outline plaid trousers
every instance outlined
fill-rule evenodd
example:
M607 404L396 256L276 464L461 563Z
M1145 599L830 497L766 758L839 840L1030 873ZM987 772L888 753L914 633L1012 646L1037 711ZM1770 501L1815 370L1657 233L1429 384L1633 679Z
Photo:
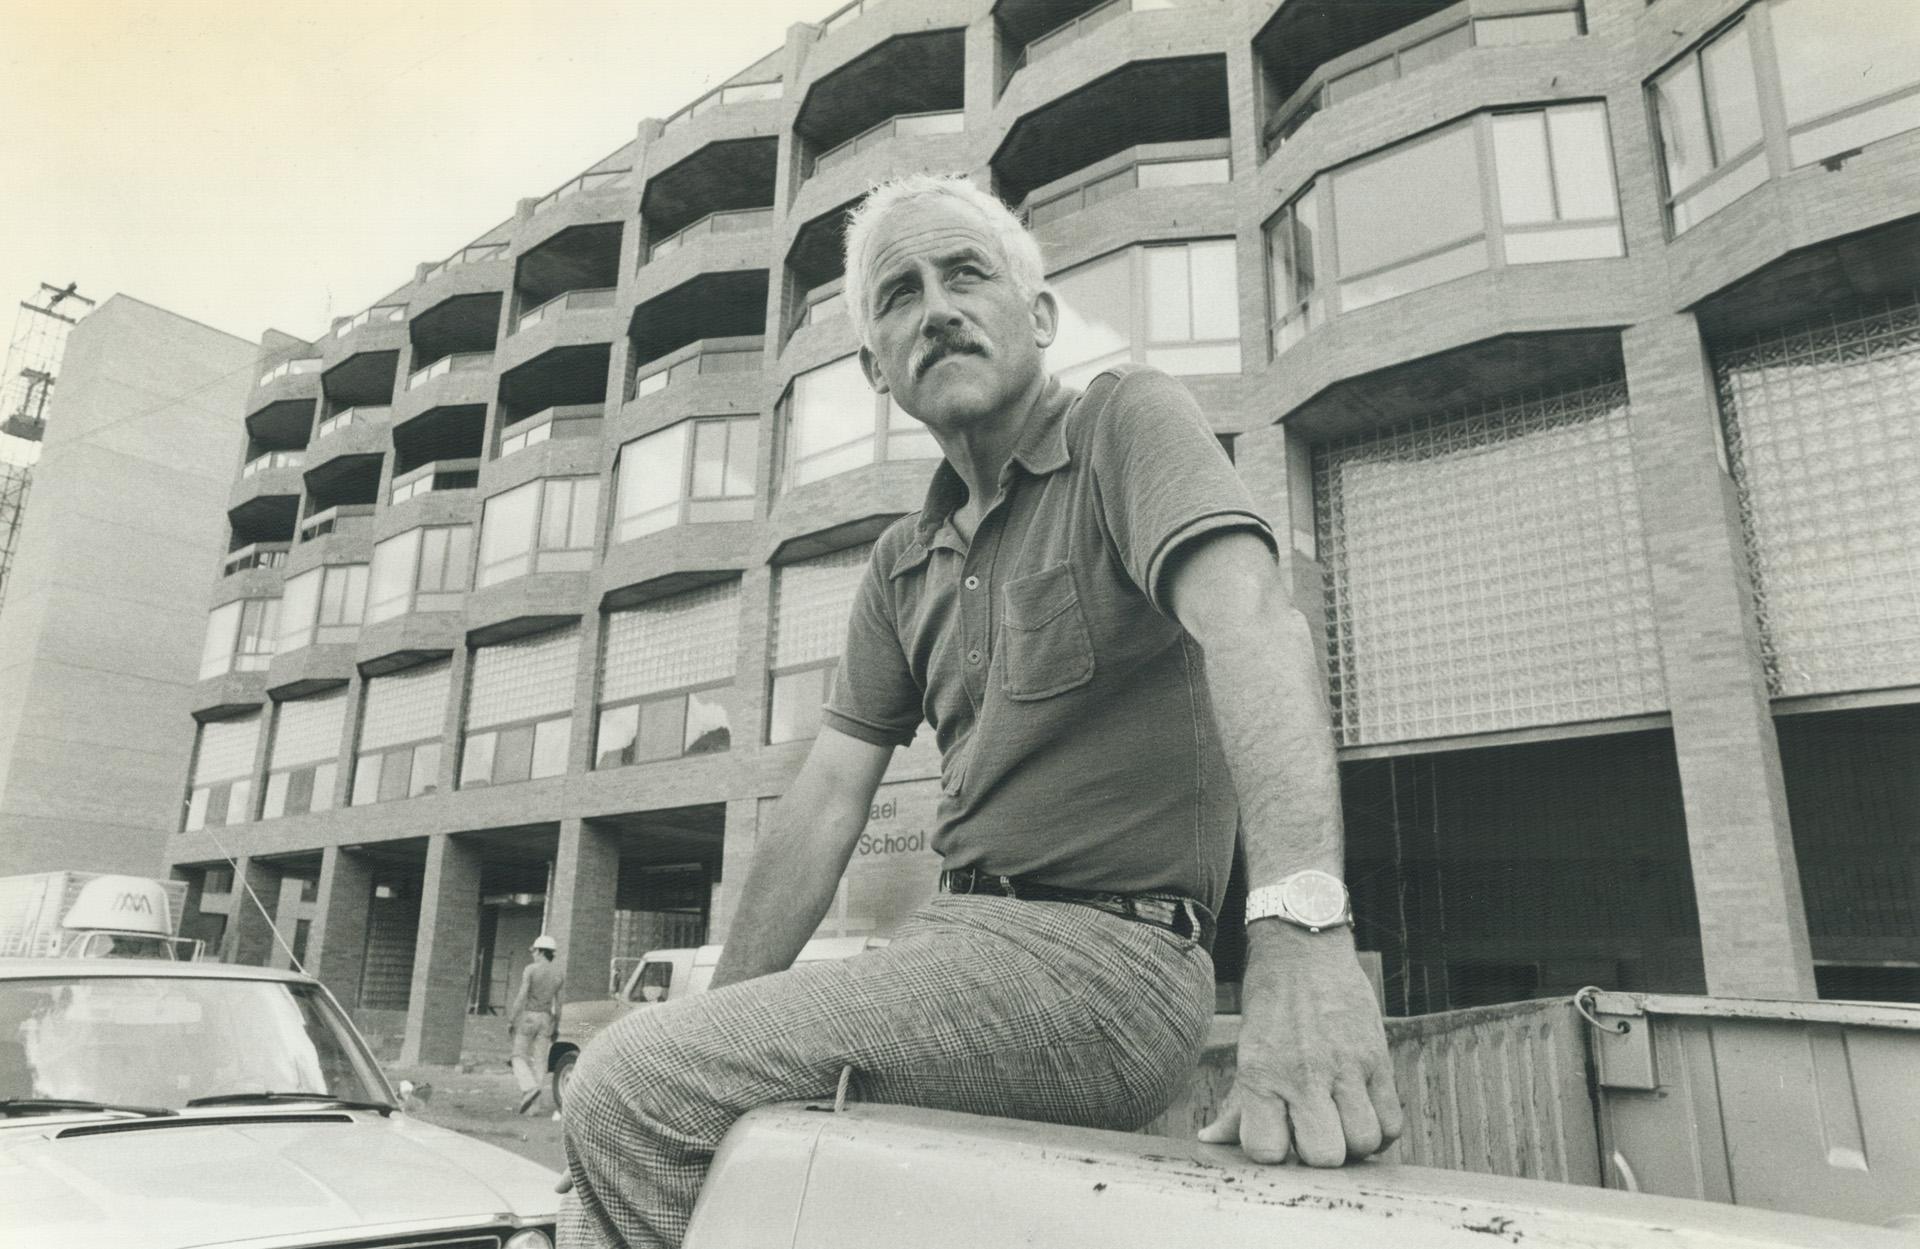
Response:
M1213 1007L1212 961L1197 942L1079 905L940 894L897 929L890 945L843 961L816 962L705 994L636 1010L587 1044L569 1086L563 1124L573 1192L561 1203L561 1248L679 1246L713 1153L730 1125L749 1109L780 1101L830 1098L843 1066L855 1069L851 1099L1126 1130L1148 1123L1173 1097L1196 1059Z

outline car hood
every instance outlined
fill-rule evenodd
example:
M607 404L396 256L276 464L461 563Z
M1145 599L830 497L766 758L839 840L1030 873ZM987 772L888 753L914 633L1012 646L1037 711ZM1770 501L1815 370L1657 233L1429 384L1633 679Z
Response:
M10 1228L44 1234L43 1243L176 1249L270 1236L306 1235L388 1224L459 1218L551 1221L557 1208L554 1172L507 1151L399 1114L337 1113L316 1105L297 1112L282 1108L139 1121L61 1118L10 1121L0 1133L0 1191L6 1192ZM73 1134L75 1127L97 1128L109 1121L116 1130Z

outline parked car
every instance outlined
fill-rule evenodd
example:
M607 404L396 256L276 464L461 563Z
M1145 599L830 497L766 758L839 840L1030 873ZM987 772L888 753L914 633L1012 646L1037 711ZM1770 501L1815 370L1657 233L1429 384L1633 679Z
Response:
M117 959L0 959L0 1193L0 1216L11 1243L169 1249L211 1245L298 1249L367 1244L551 1249L557 1204L554 1172L508 1151L411 1118L346 1015L323 986L300 973L219 964Z

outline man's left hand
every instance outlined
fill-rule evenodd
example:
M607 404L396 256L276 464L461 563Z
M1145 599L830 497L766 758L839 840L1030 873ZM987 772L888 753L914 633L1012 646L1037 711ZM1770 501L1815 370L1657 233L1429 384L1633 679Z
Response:
M1355 955L1350 930L1309 933L1274 919L1251 924L1236 1079L1220 1117L1200 1130L1199 1139L1212 1143L1239 1143L1250 1160L1279 1163L1292 1155L1308 1165L1330 1167L1377 1152L1401 1136L1403 1121L1376 996Z

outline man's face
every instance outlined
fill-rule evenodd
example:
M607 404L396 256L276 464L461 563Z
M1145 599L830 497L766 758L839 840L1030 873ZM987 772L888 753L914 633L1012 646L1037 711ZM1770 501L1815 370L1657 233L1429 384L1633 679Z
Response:
M1043 348L1053 339L1055 306L1050 294L1022 297L1007 261L985 221L969 204L947 198L926 198L901 205L880 222L867 278L872 343L861 351L862 366L876 389L891 394L909 414L936 428L960 426L1004 412L1041 374Z

